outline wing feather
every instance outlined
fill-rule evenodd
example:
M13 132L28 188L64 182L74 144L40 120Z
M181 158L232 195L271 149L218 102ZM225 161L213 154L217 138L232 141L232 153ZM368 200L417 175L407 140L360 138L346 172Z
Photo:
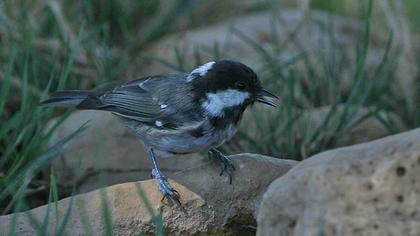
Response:
M197 115L187 111L191 109L192 99L188 94L186 86L178 86L182 83L185 83L185 78L181 75L174 75L172 76L155 76L129 82L116 88L112 91L104 94L100 97L102 103L110 107L106 109L111 111L115 114L125 118L153 124L158 120L165 125L161 128L170 127L177 127L182 126L184 122L189 123L189 122L198 120Z

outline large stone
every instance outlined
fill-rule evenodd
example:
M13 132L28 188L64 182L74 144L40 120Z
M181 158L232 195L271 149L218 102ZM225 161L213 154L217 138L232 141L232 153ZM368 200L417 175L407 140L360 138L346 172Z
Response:
M59 185L71 189L75 182L79 191L84 192L92 190L101 187L119 183L142 180L150 178L151 170L151 162L143 144L128 128L126 128L118 118L110 113L98 111L77 111L72 114L60 125L52 136L51 143L53 144L76 130L81 126L88 121L89 128L76 138L70 141L62 150L59 158L51 164L58 178ZM161 168L167 176L171 177L176 172L185 169L203 164L206 159L198 154L193 154L170 158L161 158L158 160Z
M55 204L39 207L28 212L38 220L42 222L49 210L49 221L47 234L54 234L65 215L68 207L72 202L73 206L64 234L69 235L86 235L86 224L90 225L93 235L105 235L105 229L102 201L105 195L112 223L112 228L114 235L136 235L141 232L152 234L154 230L153 220L143 199L138 191L137 185L142 187L153 211L158 212L162 209L165 229L168 235L189 235L193 234L216 235L255 235L255 219L262 196L266 188L272 181L285 173L296 164L296 161L282 160L255 154L238 154L231 157L236 169L234 173L233 184L229 185L226 176L219 176L220 169L218 165L210 162L204 165L180 172L173 176L177 182L170 180L171 184L180 193L182 206L161 203L161 194L158 190L153 180L121 184L64 199L57 203L57 218ZM10 232L11 219L16 215L16 234L32 235L36 233L35 227L28 218L27 212L0 217L0 227L3 232Z
M374 107L362 107L350 106L347 112L348 121L346 121L341 133L336 132L341 122L342 115L345 110L345 104L338 104L333 111L331 106L326 106L302 111L299 116L295 116L288 114L283 114L292 117L297 117L292 122L287 119L283 119L279 110L271 107L263 106L255 106L245 112L242 124L239 130L254 140L262 140L272 129L271 124L278 124L278 130L286 130L297 140L304 140L303 143L309 144L309 139L321 128L323 135L323 142L327 144L331 138L335 141L327 147L329 148L346 146L370 141L390 135L392 131L399 132L406 129L401 119L395 114L391 112L380 111L373 115ZM270 140L269 143L274 142L279 146L288 142L288 137L277 133L275 140ZM241 143L239 150L248 146L246 141L235 136L235 143ZM327 117L329 121L326 123ZM264 147L264 143L260 145Z
M393 235L420 235L420 128L412 131L388 137L375 141L329 151L318 154L302 162L285 175L273 182L265 193L259 210L257 235Z
M229 185L229 180L226 176L221 178L218 174L220 171L220 166L214 163L211 165L205 165L187 170L173 176L178 182L183 184L193 191L201 196L217 209L217 212L223 212L220 219L228 220L236 215L249 215L250 219L256 216L260 200L268 184L272 182L274 176L281 176L297 163L296 161L273 158L257 154L239 154L231 156L236 169L234 173L233 184ZM206 176L208 172L213 173Z
M358 41L360 33L361 25L357 19L333 15L315 10L310 12L309 19L300 9L282 8L283 9L256 13L231 18L217 24L192 30L179 32L164 38L156 43L148 52L154 58L159 58L174 64L183 64L186 70L191 69L196 63L202 63L215 58L216 54L222 58L228 58L239 60L257 70L267 65L268 61L260 50L262 48L270 55L281 63L287 64L294 61L301 61L302 68L306 67L302 60L297 60L301 54L310 55L315 69L322 68L320 56L333 54L332 49L343 50L350 61L355 61L356 56L354 42ZM366 60L366 68L372 68L379 64L386 44L386 37L376 31L371 33L372 42ZM173 73L174 69L160 63L154 59L142 66L142 74L147 75L167 73ZM349 66L342 70L342 77L349 77L353 72L352 63L345 63ZM184 62L179 63L179 54ZM268 72L267 67L261 72ZM345 80L350 83L350 80Z
M390 135L392 131L404 131L405 129L403 122L395 113L382 111L376 113L376 118L373 114L376 108L372 107L356 107L350 106L348 110L348 117L350 117L345 127L344 131L339 137L334 133L328 133L328 130L325 130L326 136L336 139L334 143L333 147L338 147L352 145L370 141ZM302 117L302 121L307 123L307 127L310 127L312 134L323 125L332 108L330 105L310 110ZM340 123L341 117L345 110L345 104L341 104L336 107L336 111L332 113L328 127L329 130L336 130ZM385 122L381 122L382 119ZM390 128L387 127L388 124Z

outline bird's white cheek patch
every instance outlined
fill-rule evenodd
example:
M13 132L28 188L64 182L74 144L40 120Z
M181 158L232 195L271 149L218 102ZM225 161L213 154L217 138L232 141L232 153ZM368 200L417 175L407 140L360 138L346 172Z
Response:
M192 71L187 77L187 82L189 82L193 80L197 75L201 76L201 77L206 75L206 74L213 66L215 62L214 61L210 61L200 66Z
M219 117L224 116L224 109L242 104L244 101L250 97L250 93L231 89L227 89L229 90L213 93L207 93L207 99L202 105L203 109L210 115L215 117Z

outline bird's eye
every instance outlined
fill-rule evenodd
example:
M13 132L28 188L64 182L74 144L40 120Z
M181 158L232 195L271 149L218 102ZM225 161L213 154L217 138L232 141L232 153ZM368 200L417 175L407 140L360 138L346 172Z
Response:
M237 89L238 88L240 90L242 90L246 88L246 87L245 83L241 82L237 82L235 85Z

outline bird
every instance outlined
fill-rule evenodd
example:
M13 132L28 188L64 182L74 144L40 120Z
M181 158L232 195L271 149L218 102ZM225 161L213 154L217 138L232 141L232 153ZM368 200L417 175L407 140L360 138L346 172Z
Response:
M257 75L251 68L240 62L231 60L208 61L187 73L158 75L148 76L125 83L107 91L71 90L58 91L51 94L48 99L40 102L41 107L75 107L80 110L97 110L111 112L120 118L124 125L133 131L140 140L144 143L152 164L151 175L156 181L157 186L163 196L162 200L167 198L180 204L180 195L171 185L158 166L157 157L170 157L182 154L194 153L208 150L208 157L215 160L221 165L221 176L225 171L229 177L229 183L232 183L232 178L235 168L229 157L220 152L217 148L233 137L237 130L239 123L246 108L256 103L260 103L276 107L275 99L279 99L277 96L263 88Z

